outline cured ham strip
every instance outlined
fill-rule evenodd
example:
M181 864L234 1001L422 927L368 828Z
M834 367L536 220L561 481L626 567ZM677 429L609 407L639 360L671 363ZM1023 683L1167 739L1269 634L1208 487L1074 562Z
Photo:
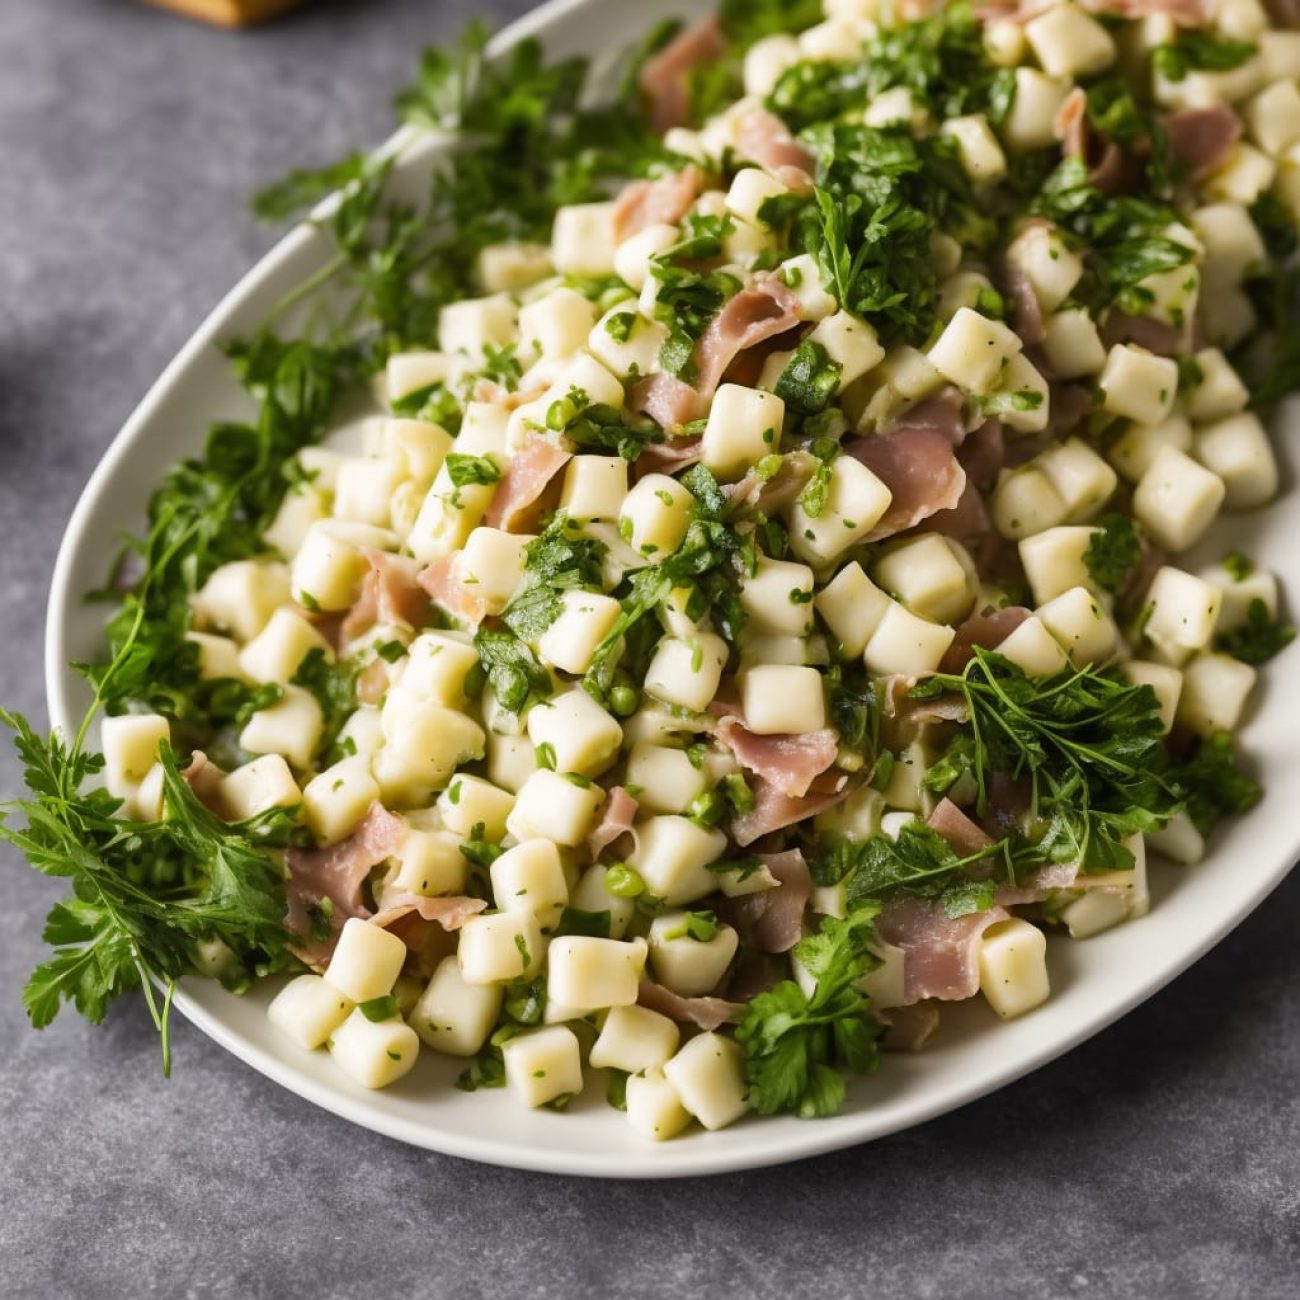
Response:
M967 430L963 407L964 399L960 391L949 385L932 396L910 406L894 418L885 432L890 433L906 430L926 429L944 434L953 446L959 446L964 442Z
M797 449L783 455L778 471L770 478L764 480L752 468L736 483L723 485L722 490L732 506L752 508L769 517L781 513L797 499L815 472L818 462L810 453Z
M1031 611L1021 606L1008 606L1004 608L970 616L957 627L954 640L946 652L940 665L941 672L960 673L973 655L974 647L994 650L1031 615Z
M675 225L680 222L704 187L705 177L700 168L692 164L679 171L652 181L644 180L633 181L624 187L617 199L613 214L613 227L616 241L621 242L653 225Z
M1117 310L1111 310L1107 315L1100 332L1104 346L1108 349L1118 344L1134 344L1160 356L1175 357L1185 349L1186 330L1152 318L1131 316Z
M457 619L473 625L480 623L486 614L486 605L473 587L460 582L454 556L447 556L439 559L418 574L418 582L433 599Z
M406 833L406 822L375 803L351 835L333 846L311 849L290 848L284 853L292 885L304 896L310 895L313 903L329 897L336 909L349 915L370 915L362 900L362 887L371 870L389 857L399 848Z
M657 373L637 381L629 389L628 404L630 409L647 415L664 429L670 431L680 427L696 419L701 406L699 395L694 388L672 375L665 373ZM643 457L661 447L673 444L650 444L645 449Z
M764 953L775 954L787 952L802 938L804 913L811 893L812 879L801 851L794 849L777 854L759 855L760 859L780 883L774 888L728 900L725 911L749 944Z
M698 462L702 457L702 438L698 436L677 438L665 443L647 444L633 466L633 477L638 479L648 473L659 472L673 474Z
M1032 285L1022 266L1013 257L1001 258L998 275L999 284L1011 302L1012 312L1012 322L1017 333L1026 345L1033 346L1041 342L1044 336L1044 325L1042 309Z
M225 773L200 750L194 750L191 755L190 763L178 774L187 783L200 803L219 816L224 815L224 802L222 794L222 783Z
M1079 157L1087 166L1087 182L1104 194L1112 195L1130 187L1136 176L1136 166L1117 144L1094 131L1086 117L1087 97L1083 88L1076 87L1067 97L1055 120L1055 132L1062 142L1062 152L1068 157ZM1038 338L1025 342L1038 342L1041 338L1041 329Z
M774 173L790 169L782 179L789 185L790 179L798 180L796 173L801 173L803 184L809 184L816 165L813 155L795 140L782 120L765 109L757 108L742 115L736 125L736 148L739 155ZM789 188L801 188L798 184Z
M990 847L995 842L986 832L946 796L937 805L927 820L927 825L945 839L959 856L968 857Z
M587 846L593 859L597 858L606 848L632 829L639 806L638 802L623 786L615 786L610 790L601 813L600 821L588 837Z
M510 532L521 531L530 514L530 510L539 500L552 480L572 457L572 452L544 438L529 438L510 461L495 492L485 517L485 523L489 526Z
M972 484L981 489L987 489L994 485L1006 459L1006 440L1001 422L995 419L988 419L967 434L956 454L967 476L968 486Z
M1164 15L1180 26L1191 28L1200 28L1208 25L1215 14L1213 0L1081 0L1081 6L1095 14L1108 15L1133 19L1156 15Z
M286 927L304 938L301 946L293 949L309 965L322 965L329 957L344 921L353 917L367 918L372 914L362 901L362 888L371 870L397 851L406 833L405 822L375 803L352 835L337 844L325 848L307 849L291 848L285 851L287 908ZM312 911L326 900L332 905L329 936L324 939L310 939Z
M362 552L369 569L363 581L359 598L344 618L339 630L339 638L345 643L362 636L376 625L399 623L415 628L427 622L429 598L418 582L418 566L412 559L368 548Z
M1033 786L1031 780L1025 777L1014 777L1003 772L993 771L987 779L987 804L984 816L985 827L996 838L1023 833L1025 820L1033 805Z
M951 437L933 427L900 427L892 433L854 439L844 445L844 452L870 469L891 491L892 500L884 515L864 540L870 542L889 537L913 527L938 512L956 507L965 488L966 475L955 455Z
M690 117L690 95L689 74L696 68L719 59L727 49L727 43L717 17L709 17L684 29L660 50L645 61L638 76L638 87L644 97L648 119L653 130L661 134L674 127L686 125Z
M427 925L435 924L448 932L458 930L467 919L486 909L486 900L465 896L426 897L402 891L386 891L383 900L384 906L372 919L372 923L382 928L393 928L412 951L419 950L425 937L424 926L413 926L408 923L409 918L416 918Z
M753 286L734 295L705 329L696 344L693 354L698 373L696 390L701 400L711 398L727 369L741 352L796 327L799 323L796 300L786 285L773 276L763 276Z
M1193 180L1201 180L1224 164L1242 133L1242 123L1232 108L1221 104L1209 107L1183 109L1170 114L1164 120L1168 149L1171 159L1185 168Z
M997 905L1007 907L1040 902L1055 890L1068 888L1075 883L1078 863L1046 864L1029 875L1023 884L1015 886L1004 885L998 889L995 900Z
M884 1051L914 1052L922 1050L938 1029L940 1021L940 1008L932 1002L927 1001L905 1007L889 1008L878 1013L879 1018L887 1025L880 1044Z
M815 778L804 796L797 798L783 794L774 784L757 775L751 783L755 799L754 808L731 822L732 837L739 846L745 847L765 835L797 823L838 804L847 798L852 788L846 775L836 771L828 771Z
M814 779L829 768L838 753L838 735L833 729L827 728L802 734L761 735L752 731L735 717L724 717L718 725L717 734L731 749L742 766L769 782L782 794L796 798L806 795Z
M715 997L684 997L653 981L641 981L638 993L638 1004L667 1016L680 1023L692 1024L705 1031L714 1031L724 1024L738 1022L743 1009L739 1004Z
M968 470L967 482L957 503L953 508L936 512L925 522L926 530L940 533L960 542L987 535L992 527L980 489L971 481Z
M904 1006L930 998L946 1001L965 1000L979 990L978 954L982 934L990 925L1009 918L1006 909L997 906L957 918L949 918L943 910L922 899L906 898L888 904L875 923L876 932L882 940L902 949L904 953Z

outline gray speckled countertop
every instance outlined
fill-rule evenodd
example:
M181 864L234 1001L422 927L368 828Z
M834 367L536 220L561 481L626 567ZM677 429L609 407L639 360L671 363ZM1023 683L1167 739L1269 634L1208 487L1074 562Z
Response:
M0 923L0 1295L35 1300L76 1297L622 1296L1250 1297L1294 1295L1300 1259L1300 951L1295 942L1300 876L1188 974L1116 1027L1027 1079L958 1113L883 1142L776 1171L685 1183L615 1185L510 1173L408 1149L316 1110L245 1067L182 1022L175 1027L175 1078L161 1082L154 1036L139 1005L123 1005L96 1031L68 1015L39 1035L26 1028L18 988L39 953L39 921L56 891L3 851L0 865L10 886ZM4 0L0 12L0 576L0 700L44 720L40 629L55 548L73 501L110 438L196 323L271 241L245 219L245 194L283 169L384 137L390 96L426 40L449 37L472 11L508 17L527 1L337 0L254 34L217 33L120 0ZM8 747L0 758L0 798L17 790Z

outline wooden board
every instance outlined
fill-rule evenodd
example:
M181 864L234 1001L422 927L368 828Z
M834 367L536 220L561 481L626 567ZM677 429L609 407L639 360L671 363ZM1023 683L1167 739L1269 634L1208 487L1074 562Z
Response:
M246 25L266 20L298 4L302 0L147 0L147 2L193 17L224 26Z

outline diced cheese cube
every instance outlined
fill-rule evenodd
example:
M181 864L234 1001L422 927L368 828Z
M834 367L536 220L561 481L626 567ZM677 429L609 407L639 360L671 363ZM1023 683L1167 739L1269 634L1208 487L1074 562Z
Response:
M824 502L818 515L810 515L805 505L797 500L789 509L788 517L791 548L795 555L815 566L832 562L868 535L884 515L892 499L891 491L871 470L851 456L841 455L831 463Z
M1202 736L1235 730L1241 719L1247 699L1258 675L1255 668L1227 655L1214 653L1196 655L1183 669L1183 686L1177 708L1177 720L1181 725Z
M814 577L812 570L805 565L784 561L760 558L753 575L742 577L739 596L741 606L749 617L748 626L765 632L802 635L810 629L813 617L812 608Z
M501 348L517 341L517 309L509 295L503 293L484 298L462 300L444 306L439 316L439 346L444 353L463 353L476 360L489 348Z
M637 293L641 292L651 278L653 259L670 249L682 239L680 229L676 225L657 223L640 230L619 244L614 254L615 268L620 279Z
M923 533L893 547L876 562L874 577L879 587L889 592L911 612L934 623L956 623L968 612L974 600L976 584L973 566L965 555L958 556L957 543L936 533Z
M743 1051L735 1041L713 1032L705 1032L690 1040L663 1067L665 1076L677 1092L684 1107L706 1128L712 1130L722 1128L738 1119L747 1110Z
M283 756L279 754L269 754L236 768L222 779L220 790L221 800L230 821L246 821L276 807L293 807L301 802L301 792Z
M1104 507L1116 489L1118 481L1115 471L1090 447L1079 438L1071 438L1042 452L1035 459L1035 464L1047 477L1066 506L1066 523L1082 523L1095 517Z
M1019 667L1030 676L1051 677L1063 671L1068 665L1068 658L1061 645L1037 616L1030 616L996 646L996 652Z
M680 1032L677 1025L668 1017L644 1007L631 1005L612 1007L590 1052L590 1062L593 1067L618 1069L630 1073L638 1073L662 1066L676 1051L680 1042Z
M397 865L397 873L389 881L387 887L397 892L408 892L424 897L435 897L463 892L468 879L468 861L460 851L462 837L445 830L410 826L390 859Z
M628 1121L637 1132L653 1140L661 1141L670 1139L685 1129L691 1123L691 1115L683 1106L676 1090L659 1068L629 1076L626 1083L626 1110Z
M698 712L705 710L716 694L728 656L728 647L722 639L711 633L698 632L684 638L666 637L660 642L647 670L643 685L648 694L667 703Z
M824 348L829 358L840 366L839 387L842 391L878 364L885 357L885 351L878 341L875 331L868 323L842 309L821 320L808 337L810 341Z
M1198 421L1218 420L1243 410L1249 399L1249 391L1220 349L1208 348L1194 354L1194 360L1201 376L1200 381L1190 391L1186 399L1186 408L1191 419Z
M467 704L466 679L479 663L478 654L471 642L454 633L426 632L417 637L410 645L401 683L403 691L450 708L462 708Z
M1023 348L1021 341L1006 324L984 317L969 307L960 307L926 355L931 365L950 382L973 393L987 393L995 388L1005 363Z
M648 892L673 907L684 906L718 889L718 876L707 868L721 857L728 841L722 831L701 827L681 815L649 817L636 828L636 844L629 861L645 882Z
M335 656L332 647L316 629L292 607L285 606L275 611L261 632L247 643L239 654L239 674L254 681L285 684L292 678L308 654L317 649L327 662L333 662Z
M414 1031L398 1017L373 1023L358 1007L331 1035L329 1041L330 1054L335 1063L356 1082L367 1088L376 1089L388 1086L402 1077L413 1067L418 1056L419 1041Z
M768 664L747 669L741 676L740 689L746 728L758 734L800 734L819 730L826 725L822 677L816 668L792 665Z
M1196 458L1220 479L1224 486L1224 504L1229 509L1247 509L1266 504L1278 492L1279 472L1267 432L1257 416L1242 411L1196 429L1194 446Z
M534 917L544 933L549 933L558 923L569 897L564 868L556 846L551 840L531 839L520 843L497 858L489 868L495 905L503 911L522 913Z
M1103 395L1103 408L1111 413L1149 425L1157 425L1169 415L1178 389L1177 363L1171 358L1161 357L1129 344L1117 344L1111 348L1098 382Z
M801 254L783 261L777 269L776 275L788 289L797 302L797 313L802 321L820 321L832 315L836 310L838 305L834 296L825 286L820 268L813 254Z
M621 606L616 599L602 594L580 590L569 590L560 593L561 612L538 640L538 653L543 663L573 674L583 674L590 666L596 649L611 631L621 615Z
M115 797L125 798L133 787L143 780L159 758L161 745L170 739L170 725L165 717L155 714L122 714L103 718L100 730L107 788Z
M956 139L962 165L969 178L976 183L991 182L1005 175L1007 168L1005 155L984 114L979 113L947 119L942 125L941 132Z
M727 481L739 478L761 458L779 446L785 410L784 401L772 393L733 384L723 384L715 395L704 430L701 445L703 464L719 479Z
M518 327L521 343L546 359L565 359L584 346L596 322L596 308L585 296L571 288L560 287L520 309Z
M344 759L321 772L303 787L302 797L304 818L317 844L323 846L334 844L344 839L356 828L379 797L379 788L370 773L368 757L353 756Z
M311 767L313 754L323 732L323 716L320 704L311 692L299 686L287 685L282 688L283 694L276 702L254 713L240 732L239 743L244 750L253 754L280 754L299 769Z
M1131 660L1122 665L1121 671L1132 684L1149 686L1155 694L1160 707L1161 723L1165 734L1172 728L1182 687L1182 674L1179 669L1170 665L1142 660Z
M1056 312L1045 320L1042 348L1053 374L1060 379L1074 379L1098 373L1104 366L1107 352L1101 342L1096 324L1085 309L1074 308Z
M593 277L610 275L615 272L614 256L616 245L614 230L614 202L598 202L560 207L555 215L552 232L551 260L557 274Z
M199 629L209 628L227 632L240 642L251 640L267 623L276 610L290 599L289 571L282 564L248 560L229 563L214 570L201 589L190 600Z
M1076 77L1096 74L1110 66L1116 59L1116 44L1105 27L1073 4L1065 3L1048 9L1025 23L1025 35L1040 64L1049 75L1061 77Z
M1223 480L1174 447L1164 447L1158 452L1138 484L1133 497L1133 511L1136 518L1163 548L1175 552L1187 549L1203 535L1215 518L1225 499L1226 491Z
M551 272L550 253L548 246L530 242L512 240L484 247L477 256L477 276L481 287L488 293L515 292L535 284Z
M1110 446L1109 453L1112 462L1130 483L1136 483L1140 481L1162 448L1168 446L1181 452L1190 453L1193 446L1192 428L1185 416L1173 413L1157 425L1131 423Z
M861 655L891 603L887 594L872 581L857 561L852 561L841 569L814 597L814 606L839 642L844 654L851 658Z
M1034 68L1015 67L1015 92L1011 107L1002 124L1003 138L1013 150L1022 151L1047 147L1056 143L1055 121L1071 88L1070 80L1049 76Z
M410 1023L421 1039L430 1047L445 1054L462 1057L472 1056L483 1047L500 1012L504 991L500 985L467 983L461 976L457 958L453 955L442 959L410 1014Z
M535 1108L581 1092L583 1082L579 1042L572 1030L563 1025L553 1025L520 1034L502 1044L506 1083L511 1094L526 1107Z
M575 935L559 937L550 942L547 965L548 995L561 1005L580 1012L613 1007L629 1007L636 1003L639 983L643 975L647 952L646 940L639 938L630 942L596 937Z
M686 930L687 916L682 912L667 912L655 918L651 925L649 937L649 952L656 980L666 987L684 997L701 996L710 993L719 985L738 949L739 938L735 928L719 923L710 938L705 941L694 937Z
M462 923L456 956L462 980L471 984L503 983L532 976L540 970L545 946L541 930L534 915L521 909L473 916Z
M579 685L571 689L534 705L527 715L528 735L535 745L548 747L558 771L578 773L592 778L607 769L617 756L622 742L621 725Z
M653 473L643 476L624 498L619 514L620 529L632 547L643 554L661 558L675 551L685 536L694 499L691 493L676 480L665 474Z
M1046 474L1031 462L1012 470L1004 471L990 498L990 514L995 527L1002 536L1015 541L1063 524L1068 513L1066 505Z
M1278 171L1275 161L1266 154L1248 144L1238 143L1232 148L1227 161L1204 179L1201 186L1209 198L1251 206L1272 184Z
M920 618L892 599L867 643L864 653L864 663L872 675L881 676L899 673L915 675L934 671L955 637L954 629Z
M1044 313L1053 312L1067 299L1085 272L1083 258L1068 246L1060 232L1049 226L1034 224L1027 227L1009 244L1006 257L1023 275Z
M1073 588L1041 606L1035 611L1038 618L1066 652L1075 666L1103 663L1111 657L1117 646L1119 638L1118 630L1096 596L1084 586Z
M343 924L324 976L327 983L358 1004L385 996L390 993L406 959L407 948L398 936L368 921L352 916Z
M355 1004L317 974L305 974L292 979L275 997L268 1008L268 1016L274 1025L302 1047L312 1051L321 1047L352 1011Z
M561 845L572 847L582 843L589 831L604 797L604 790L576 774L567 775L540 768L531 774L517 793L516 802L507 820L507 828L517 839L548 838Z
M559 506L571 520L581 523L597 520L612 520L618 517L624 499L628 494L628 462L621 457L605 457L590 455L578 455L571 460L566 468Z
M1046 961L1046 940L1042 931L1025 920L1015 918L988 926L981 939L979 953L980 989L992 1009L1003 1019L1012 1019L1045 1002L1050 992Z

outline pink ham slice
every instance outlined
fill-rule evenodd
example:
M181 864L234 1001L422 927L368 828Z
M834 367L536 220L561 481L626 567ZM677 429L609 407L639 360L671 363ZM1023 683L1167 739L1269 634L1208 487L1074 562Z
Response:
M796 141L782 120L765 109L757 108L742 115L736 125L736 150L739 155L774 173L789 169L783 178L788 186L791 179L799 179L794 173L801 173L804 184L809 183L815 168L815 160L812 154ZM798 184L789 188L802 188Z
M1242 124L1236 113L1227 105L1216 105L1211 107L1183 109L1170 114L1164 119L1169 154L1172 160L1184 167L1193 180L1201 180L1224 164L1242 132Z
M187 783L200 803L219 816L224 814L224 802L222 792L222 782L225 774L222 769L211 761L202 750L194 750L191 755L190 763L178 774Z
M1082 88L1076 87L1067 97L1056 118L1055 130L1062 143L1062 152L1068 157L1079 157L1087 168L1086 181L1104 194L1113 195L1128 187L1135 176L1135 164L1116 143L1094 132L1086 116L1087 95ZM1038 338L1025 342L1037 342L1041 337L1041 330Z
M704 187L705 177L701 169L692 164L678 172L651 181L639 180L628 183L618 197L613 214L615 240L621 242L653 225L678 225Z
M638 802L623 786L615 786L609 792L596 827L588 836L587 847L593 859L597 859L604 850L632 829L639 806Z
M956 505L950 509L937 511L924 522L926 530L936 532L959 541L967 541L987 535L992 527L981 491L971 479L967 469L967 481Z
M787 952L802 938L804 913L811 893L812 880L801 850L793 849L777 854L759 855L763 862L780 883L777 887L727 900L724 910L749 944L772 955Z
M1008 606L1001 609L972 615L956 628L956 634L940 665L941 671L948 673L960 673L972 656L975 647L993 650L1030 616L1031 611L1021 606Z
M717 736L731 748L741 765L773 785L782 794L795 798L806 795L813 781L833 763L838 752L838 735L833 729L825 728L802 734L761 735L752 731L735 717L723 717L717 728Z
M1110 15L1132 19L1156 15L1166 16L1180 26L1191 28L1207 27L1213 16L1216 7L1211 0L1081 0L1082 6L1095 14Z
M1007 907L1029 904L1041 901L1050 895L1054 890L1068 888L1076 881L1077 863L1047 864L1029 874L1021 885L1005 885L998 888L995 901L998 906Z
M978 953L982 934L990 925L1008 918L1006 910L998 906L957 918L949 918L942 908L920 899L906 898L888 904L875 923L876 932L882 940L904 950L904 1006L931 998L947 1001L965 1000L979 990Z
M739 1004L718 997L684 997L653 981L641 981L638 993L638 1004L667 1016L680 1023L692 1024L705 1031L714 1031L724 1024L738 1022L743 1009Z
M1006 442L1003 427L997 419L988 419L968 433L957 451L957 457L967 475L968 485L972 483L979 488L989 488L994 485L1006 459Z
M462 583L458 576L455 556L446 556L435 561L418 574L418 582L433 599L455 618L472 625L480 623L486 614L486 605L473 586Z
M702 460L702 438L698 436L671 439L666 443L647 444L633 465L633 478L637 479L654 472L674 474Z
M688 384L668 373L658 373L636 381L629 390L628 405L630 409L647 415L668 432L695 420L701 409L700 395ZM649 444L642 455L654 452L658 446L669 446L673 444Z
M756 800L753 809L731 821L732 836L738 845L745 847L767 834L798 823L842 802L851 792L853 788L844 773L829 770L813 780L806 795L798 798L785 795L772 783L756 776L750 784Z
M1111 310L1106 317L1100 332L1104 346L1109 349L1119 344L1133 344L1160 356L1173 357L1185 350L1187 330L1152 318L1131 316L1117 310Z
M522 530L532 508L542 496L551 481L572 457L572 452L544 438L533 437L526 440L510 461L497 487L484 520L488 526L510 532Z
M936 806L927 820L927 825L944 838L959 856L968 857L990 847L995 841L954 803L945 797Z
M358 638L377 625L399 623L414 628L426 623L429 607L428 597L418 584L418 565L411 559L373 549L365 549L362 554L370 568L362 584L360 597L344 618L339 630L339 637L344 643Z
M769 517L782 512L796 500L815 472L818 462L810 453L797 449L783 455L779 468L773 476L764 480L752 467L737 483L723 485L722 489L732 507L752 508Z
M286 927L304 937L303 959L314 965L327 959L344 921L353 917L367 918L371 915L362 898L362 888L371 870L397 851L406 832L405 822L375 803L352 834L337 844L325 848L307 849L289 848L284 855L288 874L286 885L288 905ZM332 905L331 934L328 940L307 942L305 938L310 932L310 910L328 899Z
M689 75L696 68L715 61L726 52L727 43L717 17L709 17L684 29L658 52L645 61L638 76L638 86L645 101L649 122L654 131L661 134L674 127L686 125L690 117L690 92Z
M403 891L387 891L384 896L382 909L372 918L372 923L382 928L393 929L412 951L419 951L427 934L427 926L435 924L445 931L457 931L467 919L486 909L486 900L465 896L424 897Z
M696 389L702 400L710 399L727 369L742 352L792 329L799 325L798 304L788 287L773 275L759 277L754 285L734 295L705 329L695 347L693 356L698 372Z
M865 539L869 542L889 537L913 527L940 511L953 509L960 502L967 477L955 455L952 438L935 427L901 427L890 433L854 439L844 445L844 452L866 466L890 490L892 499L885 513Z
M914 1052L922 1050L938 1029L940 1021L940 1011L937 1005L927 1001L904 1007L890 1008L877 1013L887 1027L880 1043L882 1049L887 1051Z

